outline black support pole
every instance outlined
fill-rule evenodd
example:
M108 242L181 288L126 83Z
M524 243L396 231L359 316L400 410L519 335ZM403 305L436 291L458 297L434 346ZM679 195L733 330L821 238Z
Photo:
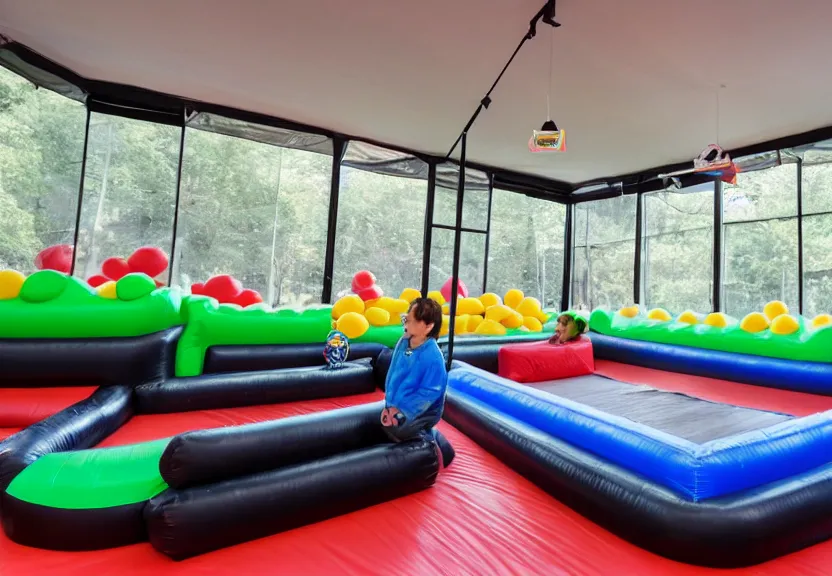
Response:
M428 183L424 226L423 247L422 275L421 284L421 293L423 297L427 296L429 290L430 272L430 266L432 243L433 217L435 201L436 181L437 166L432 161L429 165Z
M642 194L636 194L636 215L635 238L634 273L634 304L638 305L641 304L642 284L642 258L643 236L643 227L644 217L643 208L644 200Z
M346 147L346 142L340 138L335 138L333 142L333 152L331 178L331 186L328 221L325 258L321 302L325 304L330 302L332 298L332 293L334 262L334 256L339 200L341 165Z
M80 229L81 213L83 200L87 159L90 126L91 114L89 107L87 107L83 153L80 176L75 219L75 225L73 237L73 246L70 271L70 276L74 275L77 260L78 244Z
M488 269L489 265L490 243L492 209L493 187L493 174L489 174L488 195L487 222L485 235L484 262L482 288L482 293L487 293Z
M798 159L797 166L797 223L798 227L797 231L798 237L798 300L799 314L803 316L804 310L804 256L803 233L803 192L802 181L803 163L802 159Z
M564 225L564 243L563 266L561 307L561 311L569 310L572 281L573 249L574 238L573 237L573 221L575 208L574 204L568 204L566 208L566 215Z
M450 370L453 358L455 326L455 321L458 299L459 266L464 195L465 185L465 174L467 143L467 132L462 132L460 147L460 163L457 196L455 229L452 274L448 345L448 353L445 366Z
M713 246L713 285L712 304L714 312L722 311L723 307L722 298L722 293L723 249L723 191L722 180L716 179L714 185L714 223Z
M179 220L181 189L181 180L183 164L185 138L186 130L185 123L181 129L178 164L176 182L174 213L172 236L168 274L167 285L171 286L176 255L177 237Z

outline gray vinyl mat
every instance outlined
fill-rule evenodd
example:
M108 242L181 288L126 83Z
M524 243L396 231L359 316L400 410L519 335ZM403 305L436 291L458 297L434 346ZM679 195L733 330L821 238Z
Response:
M557 396L568 399L700 444L713 440L767 427L794 418L788 415L708 401L678 393L659 390L645 385L635 385L596 375L592 375L561 380L539 383L532 386Z

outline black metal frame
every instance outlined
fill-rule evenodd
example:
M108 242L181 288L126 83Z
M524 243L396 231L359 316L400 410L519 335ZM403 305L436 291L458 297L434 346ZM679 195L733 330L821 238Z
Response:
M803 163L802 159L798 158L797 165L797 220L798 228L797 232L798 236L798 300L799 314L803 316L804 308L804 256L803 233Z
M643 194L637 194L636 199L636 216L635 239L634 270L634 283L633 287L634 301L635 305L641 304L643 271L642 270L642 259L644 214L644 199Z
M331 175L331 183L325 256L321 303L329 303L332 298L332 290L334 267L334 257L339 201L341 165L348 143L342 138L333 138L333 151Z
M465 179L467 144L467 130L461 135L460 154L460 167L458 177L459 178L457 191L456 220L452 273L448 343L448 349L446 361L446 369L450 370L453 359L455 322L458 300L459 264L461 243L463 209L465 186Z
M723 213L724 203L723 184L721 180L717 179L714 182L714 222L713 245L713 264L712 277L713 281L712 308L712 312L720 312L723 308L723 293L722 286L723 264L723 234L724 230Z
M492 213L493 187L494 178L493 174L489 174L488 195L487 220L485 235L484 260L482 287L482 292L487 293L488 277L488 269L490 250L491 219Z
M179 152L176 181L174 213L168 273L167 286L172 285L172 281L175 261L176 257L176 249L180 210L181 188L181 182L186 132L186 124L183 122L181 129Z
M564 244L563 267L561 307L562 312L570 308L572 284L572 271L574 260L574 235L573 231L574 215L575 205L567 205L564 226Z
M82 203L84 192L90 126L91 114L91 110L87 107L86 114L85 132L80 176L75 219L75 227L73 235L73 246L70 269L70 276L74 275L77 259L78 240L79 240Z
M437 164L432 161L429 165L428 185L427 192L423 238L422 280L421 281L421 295L426 296L429 290L430 266L430 258L432 247L432 237L436 184L436 176Z

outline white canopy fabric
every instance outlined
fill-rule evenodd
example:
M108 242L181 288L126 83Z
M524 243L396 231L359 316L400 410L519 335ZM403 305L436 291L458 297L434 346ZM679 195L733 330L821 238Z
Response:
M416 3L387 0L72 0L0 0L0 32L87 78L121 83L265 114L430 154L445 154L523 35L544 0L422 0ZM689 160L717 139L728 150L832 125L832 75L827 73L832 46L832 3L815 0L626 0L560 0L557 5L558 30L541 24L537 37L525 46L494 93L492 106L484 112L469 135L468 160L575 184ZM552 117L567 133L567 153L531 154L527 147L528 138L545 120L550 44L553 48Z

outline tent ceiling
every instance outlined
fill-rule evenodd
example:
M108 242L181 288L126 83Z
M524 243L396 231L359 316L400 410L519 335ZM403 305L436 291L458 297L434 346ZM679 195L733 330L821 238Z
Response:
M72 0L0 0L0 32L86 77L122 83L280 117L431 154L445 154L544 0L425 0L405 3L386 0L302 0L275 2L256 0ZM695 2L656 0L559 0L557 17L563 28L542 27L537 38L527 44L493 95L494 101L469 134L469 159L480 163L574 183L690 160L717 137L717 90L721 83L719 142L730 149L832 125L832 77L825 72L832 49L832 1L702 0ZM531 155L526 148L530 132L545 120L550 34L554 34L553 119L567 131L568 153Z

